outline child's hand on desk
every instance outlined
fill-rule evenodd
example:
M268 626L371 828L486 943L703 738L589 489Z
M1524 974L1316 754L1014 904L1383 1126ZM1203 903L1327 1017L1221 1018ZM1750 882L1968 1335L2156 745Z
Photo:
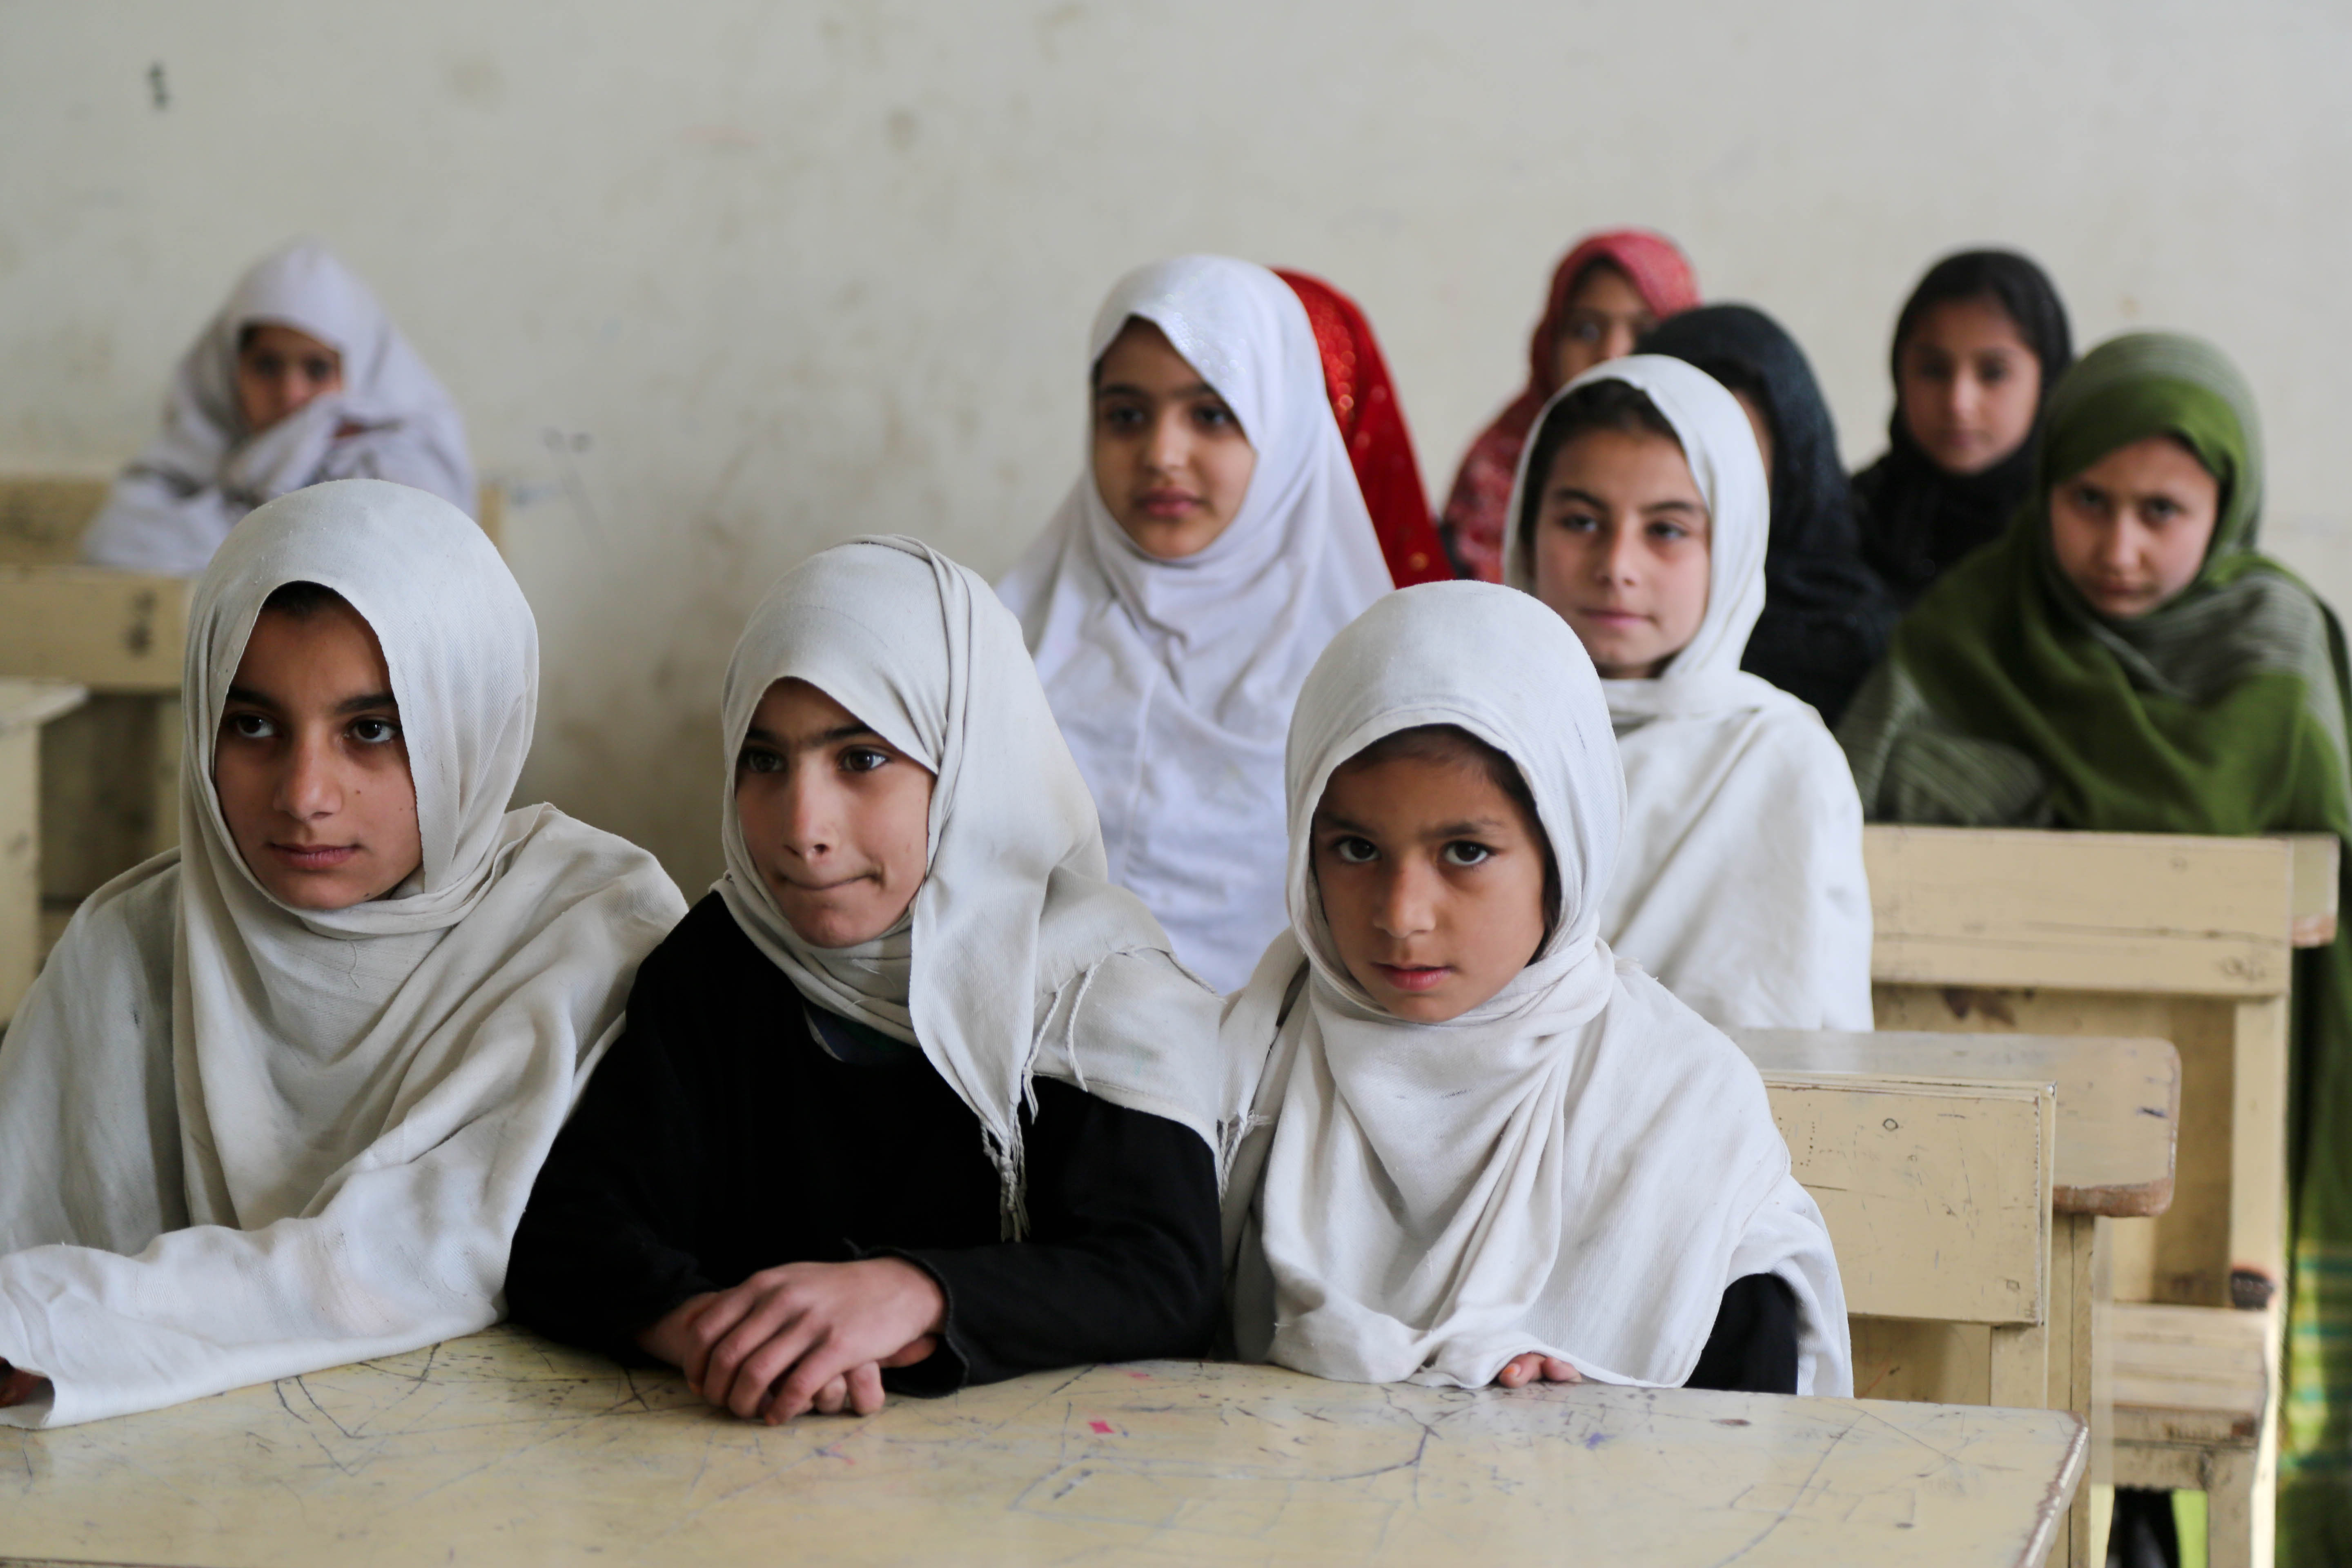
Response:
M39 1397L46 1389L48 1380L37 1373L17 1368L5 1360L0 1360L0 1409L26 1403Z
M932 1354L944 1322L945 1299L929 1275L910 1263L887 1257L847 1263L795 1263L761 1271L731 1289L691 1298L638 1336L645 1351L682 1369L691 1387L711 1404L774 1426L811 1410L872 1414L884 1405L880 1370L915 1364Z
M1537 1380L1556 1383L1580 1383L1580 1375L1570 1363L1538 1352L1528 1352L1514 1358L1504 1365L1496 1378L1496 1383L1503 1388L1517 1389Z

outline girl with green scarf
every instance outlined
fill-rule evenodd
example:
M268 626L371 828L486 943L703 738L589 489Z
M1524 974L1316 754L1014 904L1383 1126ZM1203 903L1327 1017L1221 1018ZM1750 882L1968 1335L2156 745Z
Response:
M2075 364L2052 394L2030 498L2003 536L1956 566L1916 604L1838 729L1870 820L2215 835L2324 831L2352 837L2352 774L2347 774L2347 647L2336 616L2290 570L2257 552L2263 462L2252 394L2233 366L2210 344L2178 335L2144 332L2110 341ZM2282 1564L2352 1562L2352 921L2328 946L2297 953L2293 1004L2289 1152L2293 1227L2279 1521ZM2183 506L2131 479L2181 468L2177 453L2194 456ZM2196 553L2194 533L2210 518L2210 542Z

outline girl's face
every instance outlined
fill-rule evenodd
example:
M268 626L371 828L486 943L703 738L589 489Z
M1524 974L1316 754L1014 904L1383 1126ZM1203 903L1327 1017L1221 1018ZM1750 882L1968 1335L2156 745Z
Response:
M1990 468L2014 454L2029 437L2040 403L2041 363L2007 311L1992 299L1945 300L1923 312L1898 354L1898 399L1906 429L1937 466L1953 476L1968 476Z
M1696 635L1708 601L1709 517L1680 445L1654 432L1594 428L1571 437L1557 452L1539 498L1532 541L1536 594L1575 630L1603 679L1652 678Z
M822 948L848 947L881 937L903 917L927 873L929 806L935 775L884 740L818 688L792 678L772 684L756 710L737 763L735 794L745 846L780 910L801 940Z
M1362 766L1352 762L1334 771L1312 821L1312 862L1325 920L1348 973L1386 1011L1408 1021L1442 1024L1489 1000L1533 958L1544 937L1546 851L1536 824L1475 762L1402 756Z
M2112 451L2091 467L2053 487L2049 497L2052 544L2058 564L2095 612L2111 620L2126 621L2146 615L2176 596L2197 577L2217 523L2221 487L2188 447L2169 437L2152 437Z
M1129 321L1097 363L1093 414L1092 468L1099 498L1124 531L1146 552L1163 561L1186 558L1208 547L1229 527L1244 504L1255 467L1255 450L1226 402L1173 347L1157 326L1136 318Z
M1605 259L1588 266L1571 288L1553 340L1555 386L1562 386L1596 364L1632 354L1639 336L1656 324L1657 318L1623 271Z
M213 783L232 840L257 880L279 902L298 910L337 910L383 896L416 872L421 864L421 833L408 755L387 666L373 630L349 605L333 604L302 615L267 609L257 617L227 695L216 742Z
M257 433L271 426L323 395L341 390L343 384L340 352L317 339L289 326L258 323L245 330L236 360L236 388L240 410L249 430Z

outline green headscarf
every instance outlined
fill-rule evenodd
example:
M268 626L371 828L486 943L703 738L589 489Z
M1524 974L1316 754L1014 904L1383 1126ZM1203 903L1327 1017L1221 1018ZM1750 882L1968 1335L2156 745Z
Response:
M1839 730L1872 819L2216 835L2323 831L2352 837L2352 775L2347 774L2346 642L2335 615L2292 572L2257 551L2263 470L2253 397L2241 375L2215 348L2189 337L2146 332L2111 340L2077 363L2052 394L2032 494L2004 535L1945 574L1895 631L1888 658L1857 697ZM2282 1563L2352 1562L2352 919L2331 946L2297 954L2289 1142L2294 1205L2289 1353L2280 1512ZM2053 489L2117 449L2154 436L2179 439L2221 483L2221 511L2200 574L2178 595L2132 621L2112 621L2095 612L2056 563L2047 506Z

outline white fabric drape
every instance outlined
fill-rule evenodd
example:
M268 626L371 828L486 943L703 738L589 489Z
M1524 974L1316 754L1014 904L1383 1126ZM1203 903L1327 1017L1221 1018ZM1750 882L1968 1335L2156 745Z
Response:
M1328 403L1313 330L1295 293L1268 269L1232 258L1193 255L1145 267L1118 281L1095 320L1087 351L1095 364L1131 318L1152 321L1232 408L1255 453L1255 467L1240 513L1210 547L1182 561L1159 561L1134 545L1102 502L1089 461L1049 526L998 585L1019 617L1053 709L1098 807L1113 879L1139 893L1174 941L1177 956L1223 992L1238 985L1283 921L1281 747L1299 684L1332 636L1392 584Z
M1022 1231L1021 1114L1034 1072L1192 1128L1215 1150L1221 1081L1217 1000L1169 957L1167 939L1139 898L1108 881L1092 802L1056 727L1013 616L977 575L913 539L877 536L823 551L783 577L754 612L730 661L722 704L728 775L720 819L726 869L717 887L740 928L811 1001L917 1047L979 1121L1003 1182L1007 1236ZM821 949L801 940L778 909L745 843L731 773L759 702L773 682L806 680L933 773L927 873L904 921L879 939L847 949Z
M1768 1271L1788 1281L1801 1309L1800 1390L1845 1394L1851 1376L1842 1284L1820 1213L1795 1181L1755 1068L1725 1037L1611 951L1597 934L1599 894L1612 871L1624 796L1598 679L1568 626L1533 598L1496 586L1456 582L1408 588L1383 601L1335 639L1302 690L1287 756L1290 931L1278 938L1226 1014L1232 1103L1253 1109L1226 1197L1235 1335L1241 1352L1332 1378L1483 1386L1516 1354L1543 1351L1604 1382L1677 1386L1691 1375L1732 1279ZM1311 871L1309 823L1333 770L1385 734L1433 723L1457 726L1512 756L1529 785L1558 869L1561 903L1553 932L1532 963L1489 1001L1445 1025L1408 1024L1381 1010L1349 975L1330 939Z
M1873 1027L1869 972L1873 926L1862 848L1862 811L1850 766L1811 707L1738 667L1764 604L1769 490L1751 426L1731 393L1680 359L1636 355L1596 366L1559 393L1538 419L1537 431L1559 399L1593 382L1618 380L1643 391L1675 429L1709 514L1709 595L1700 628L1656 679L1603 682L1624 771L1628 807L1616 876L1601 910L1601 931L1620 957L1637 963L1717 1026L1865 1029ZM1511 505L1510 584L1533 593L1532 560L1517 528L1529 480L1524 455Z
M199 574L237 520L253 508L315 481L378 477L425 489L471 513L476 505L475 480L461 419L445 389L398 332L367 286L317 241L298 241L262 259L243 276L220 311L179 362L166 396L163 430L124 471L82 542L83 558L92 563L181 575ZM235 392L238 342L246 326L262 324L290 326L338 350L344 384L259 433L247 428Z
M615 1033L636 963L685 912L679 894L648 854L545 806L506 810L533 733L537 689L536 627L517 584L477 525L444 500L391 482L353 479L305 489L255 511L233 531L195 589L186 652L181 847L117 878L80 909L0 1045L0 1356L53 1379L53 1402L0 1412L14 1425L65 1424L158 1406L248 1384L410 1349L485 1327L498 1317L509 1244L537 1170L593 1064ZM270 591L295 580L321 584L347 599L376 633L399 704L422 832L423 866L392 895L338 911L297 911L268 896L235 848L210 781L219 718L256 616Z

